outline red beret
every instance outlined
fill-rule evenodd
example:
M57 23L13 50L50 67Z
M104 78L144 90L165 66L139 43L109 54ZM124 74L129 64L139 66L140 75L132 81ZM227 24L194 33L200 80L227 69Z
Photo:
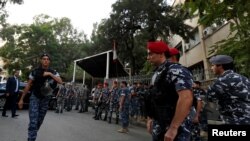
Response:
M147 43L147 47L151 52L156 53L163 53L170 50L169 49L169 48L167 44L162 41L157 41L153 42L149 42Z
M170 55L172 56L180 54L179 50L175 48L169 48Z

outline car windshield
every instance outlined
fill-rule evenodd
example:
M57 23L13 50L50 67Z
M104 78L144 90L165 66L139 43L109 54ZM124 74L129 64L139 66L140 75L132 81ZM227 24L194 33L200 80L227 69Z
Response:
M20 82L19 88L22 89L26 86L27 83L25 82ZM6 83L0 83L0 89L5 89L6 87Z
M0 88L5 88L6 87L6 83L0 83Z

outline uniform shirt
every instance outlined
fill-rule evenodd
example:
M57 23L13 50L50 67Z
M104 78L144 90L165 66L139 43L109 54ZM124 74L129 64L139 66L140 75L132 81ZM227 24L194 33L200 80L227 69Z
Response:
M219 111L221 115L221 117L226 123L233 124L250 124L250 99L249 101L250 95L250 84L249 80L245 77L239 74L238 74L231 70L227 70L220 76L215 80L214 84L213 84L209 87L207 92L210 99L217 99L218 101L219 107Z
M60 97L64 97L66 94L66 90L65 86L61 85L59 87L59 92L58 96Z
M81 86L79 90L80 90L80 97L83 99L87 99L88 97L88 91L87 87L85 87Z
M201 95L205 95L205 91L203 89L199 88L193 88L193 92L194 96L196 99L196 100L200 101L198 100L202 100L201 97Z
M102 91L101 87L100 89L96 88L93 96L94 98L94 100L98 100Z
M125 107L129 107L130 104L129 99L129 90L126 86L125 88L121 88L120 95L120 96L124 96L125 97L123 105Z
M110 97L111 97L111 102L114 103L118 103L119 101L119 91L121 91L117 88L113 88L115 89L112 89Z
M110 92L109 94L109 88L103 88L102 91L102 97L101 101L103 102L107 102L109 100L109 96Z

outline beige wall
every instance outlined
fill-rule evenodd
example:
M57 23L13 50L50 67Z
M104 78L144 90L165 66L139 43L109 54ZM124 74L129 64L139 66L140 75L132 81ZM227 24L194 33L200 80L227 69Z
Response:
M215 45L215 43L224 39L229 35L230 31L230 26L231 25L227 24L214 31L213 32L212 34L207 36L208 37L202 37L204 40L204 45L206 50L206 54L207 58L212 57L210 56L214 54L209 54L210 47L214 45ZM193 65L197 63L202 61L203 59L202 57L203 55L201 43L197 44L196 46L192 47L187 51L185 51L185 45L183 41L184 53L184 54L180 59L180 63L188 67ZM174 47L179 43L182 42L182 38L180 36L176 35L174 35L170 41L170 45ZM202 36L201 34L200 36Z
M200 42L199 44L198 44L195 46L191 48L187 51L183 51L185 52L185 56L184 54L180 59L180 63L183 64L183 65L188 67L193 65L197 63L202 61L202 52L201 54L202 50Z
M211 48L211 46L215 45L215 43L222 40L227 38L230 33L230 24L228 23L224 25L223 26L216 30L210 35L204 38L204 42L206 50L206 55L208 58L212 56L214 54L209 54L209 50L211 50L210 46Z

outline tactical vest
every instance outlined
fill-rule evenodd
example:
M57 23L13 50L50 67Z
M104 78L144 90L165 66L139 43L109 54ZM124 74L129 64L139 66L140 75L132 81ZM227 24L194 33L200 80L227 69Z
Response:
M40 67L37 68L32 71L32 76L34 76L34 79L32 83L32 87L31 89L34 95L39 98L43 98L47 96L41 93L42 90L41 89L45 86L45 82L48 81L53 81L53 83L49 83L50 87L54 90L56 88L57 84L57 82L53 80L53 78L49 76L44 77L43 74L46 70L46 72L52 72L50 73L55 74L57 73L53 70L49 68L48 69L44 69Z
M169 68L170 65L174 63L166 62L162 68L157 70L158 75L156 77L154 84L149 90L149 95L146 99L147 103L146 101L147 115L155 120L156 120L161 124L165 124L169 125L170 124L175 113L176 106L178 98L178 95L175 89L175 82L169 82L166 80L166 76L168 72Z

